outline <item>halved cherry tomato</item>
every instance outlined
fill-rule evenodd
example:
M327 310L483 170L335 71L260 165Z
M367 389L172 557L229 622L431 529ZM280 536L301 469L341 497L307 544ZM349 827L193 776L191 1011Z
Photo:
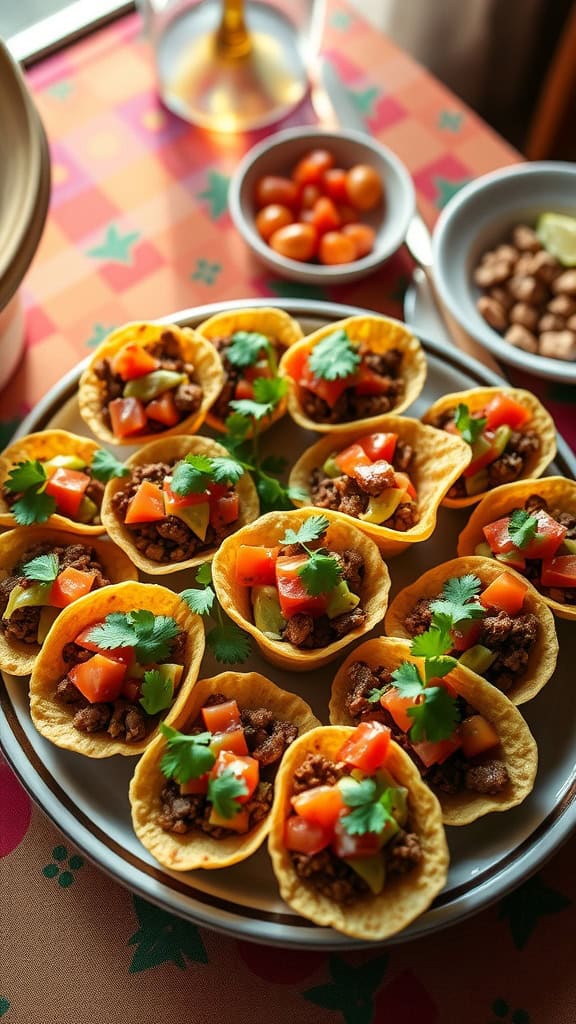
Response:
M486 428L493 430L502 425L510 426L514 431L522 428L531 418L530 410L514 399L504 394L499 394L493 397L485 408L483 414L487 421Z
M229 729L235 729L241 726L241 720L240 713L236 699L232 699L218 704L204 706L201 710L202 716L206 729L213 733L225 732Z
M543 562L541 574L541 584L546 587L554 587L567 588L576 587L576 555L569 554L565 555L559 555Z
M304 791L291 798L291 803L294 810L298 815L313 823L327 829L332 829L346 806L340 790L336 785L319 785Z
M210 748L216 756L222 750L228 751L242 756L249 754L249 750L246 740L244 729L241 727L227 731L214 733L210 742Z
M311 184L319 184L325 172L334 165L334 155L327 150L321 149L316 149L307 153L296 165L292 173L292 179L300 185Z
M111 421L112 431L116 437L122 438L139 433L146 427L147 419L143 403L138 397L116 398L107 404Z
M73 667L68 673L69 678L88 701L94 703L114 701L120 695L124 678L126 673L126 665L101 654L95 654L92 658Z
M334 852L338 857L349 859L373 856L378 853L382 845L382 835L372 832L350 835L346 830L341 819L335 824L334 837L331 844Z
M345 224L341 229L343 234L348 237L353 241L356 252L355 259L360 259L367 255L373 250L376 234L373 228L369 225L355 222Z
M180 419L180 414L175 404L173 391L166 391L157 398L147 403L145 410L146 416L155 421L169 427L176 425Z
M282 205L294 210L298 207L299 190L295 182L285 177L274 175L267 175L258 180L256 185L255 196L256 204L258 209L271 205Z
M321 184L325 194L338 203L347 203L348 199L348 194L346 184L346 172L343 168L335 167L331 167L325 171L322 177Z
M79 598L89 593L94 583L95 573L78 570L72 566L68 566L59 573L50 590L50 605L59 608L64 608Z
M341 221L335 205L331 199L325 196L321 196L313 206L311 222L315 227L320 235L324 234L331 231L335 231L340 227Z
M510 520L508 516L488 524L482 528L486 540L494 553L506 553L513 550L518 550L524 558L546 560L552 558L567 534L567 528L559 523L544 510L539 510L533 514L538 521L534 537L525 545L518 549L510 537L508 527Z
M139 486L127 509L124 522L128 524L157 521L166 517L163 493L157 484L144 480Z
M348 237L340 231L331 230L323 234L320 239L318 255L321 263L325 265L338 265L353 262L356 258L356 247L352 239Z
M259 762L250 756L241 756L229 751L221 750L210 772L211 779L217 778L226 771L230 771L237 778L244 781L247 787L247 792L235 798L240 804L247 803L259 783Z
M392 687L379 697L381 706L387 710L399 728L405 732L409 731L414 723L413 718L408 715L408 709L414 706L415 702L415 698L401 696L399 692L395 687Z
M237 492L233 491L210 502L210 524L217 528L229 525L237 520L239 515L239 496Z
M482 620L478 619L468 619L455 624L450 631L454 650L461 652L466 651L477 643L482 629Z
M298 613L308 614L316 618L325 612L327 604L327 594L309 595L298 573L301 568L308 562L308 555L299 556L279 556L276 563L276 582L281 610L284 617L289 618Z
M499 744L501 740L494 728L483 716L477 714L465 719L460 723L459 732L463 753L468 758L474 757Z
M522 609L528 588L528 584L523 580L509 572L505 571L493 581L479 594L480 603L486 608L495 608L505 611L511 616L515 615Z
M366 211L374 208L382 200L383 190L381 178L377 171L371 165L357 164L347 172L346 181L348 200L356 209Z
M334 460L339 469L345 474L350 477L354 477L356 468L362 466L369 467L373 463L366 453L365 449L358 443L353 443L341 451L336 455Z
M257 214L255 220L257 231L264 240L268 241L274 232L283 227L293 222L294 218L294 213L289 207L278 203L271 203L260 210Z
M239 545L236 558L235 577L237 583L243 586L276 585L276 564L279 548L271 547L244 545Z
M382 460L392 463L398 439L398 435L394 433L373 433L357 439L357 442L362 448L370 460L375 461Z
M74 470L57 467L49 478L45 486L45 493L51 496L55 499L58 511L63 515L73 518L77 517L83 496L90 482L90 478L87 474Z
M414 501L417 497L417 492L407 473L395 471L394 475L395 481L395 487L402 490L405 490Z
M311 855L319 852L329 846L332 838L332 829L322 829L319 825L312 823L297 815L292 815L286 820L284 830L284 844L286 849Z
M125 382L155 371L160 365L160 361L144 347L133 342L129 342L122 347L111 360L111 369L114 374L118 374Z
M361 722L352 735L343 745L339 752L340 759L368 774L373 773L385 763L391 737L391 730L385 725L375 721Z
M279 229L273 233L269 240L270 247L284 257L301 262L305 262L311 259L316 252L318 236L316 230L312 224L300 223L293 223Z
M456 733L453 737L435 742L427 741L412 744L413 749L427 768L433 764L442 764L453 753L461 746L460 736Z

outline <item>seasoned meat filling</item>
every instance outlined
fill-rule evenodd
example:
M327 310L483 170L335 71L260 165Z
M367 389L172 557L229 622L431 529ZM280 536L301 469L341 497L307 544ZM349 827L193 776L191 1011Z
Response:
M539 434L535 431L528 428L521 431L512 429L510 437L501 455L486 466L487 477L486 490L491 489L516 480L524 474L527 460L540 449L541 441ZM449 498L461 498L467 495L464 477L460 476L447 493ZM442 418L436 425L441 428L454 419L454 410L445 413Z
M363 625L367 615L360 604L351 611L330 619L326 614L315 616L303 613L296 613L289 618L282 632L282 638L300 649L316 649L327 645L344 636ZM359 596L364 575L364 560L361 554L353 549L347 549L335 555L343 569L341 579L345 581L352 592ZM301 554L300 545L290 545L281 549L281 555Z

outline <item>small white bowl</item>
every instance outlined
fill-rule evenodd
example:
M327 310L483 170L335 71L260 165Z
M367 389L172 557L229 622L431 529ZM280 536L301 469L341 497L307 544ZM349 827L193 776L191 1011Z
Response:
M334 132L302 127L277 133L251 149L233 174L229 194L229 207L234 224L253 253L272 271L281 277L316 285L342 284L368 275L394 253L402 243L415 209L415 192L411 177L405 166L390 150L364 134L351 131ZM357 164L368 164L376 169L383 183L385 198L379 207L367 214L360 214L358 219L371 225L376 231L374 250L368 255L348 264L330 265L301 262L281 256L268 246L260 236L255 225L256 207L254 199L256 183L265 174L289 176L299 159L313 148L325 148L333 153L337 165L348 169Z
M540 214L551 211L576 217L576 165L562 162L539 162L514 165L480 177L462 188L444 208L433 232L433 264L435 281L442 300L466 331L500 360L540 377L576 384L576 361L559 360L527 352L510 344L485 321L476 308L476 301L483 292L473 283L473 272L484 253L499 244L508 241L513 227L521 223L535 225Z

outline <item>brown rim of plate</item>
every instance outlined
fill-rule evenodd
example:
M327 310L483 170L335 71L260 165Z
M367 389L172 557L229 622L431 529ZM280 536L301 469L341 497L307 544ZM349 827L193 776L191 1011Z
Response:
M484 408L490 399L500 394L505 394L531 411L531 418L526 425L526 429L534 429L541 439L540 449L528 456L524 471L519 479L536 478L542 475L549 464L555 458L557 450L556 429L551 415L530 391L509 387L479 387L445 395L434 403L422 417L422 422L434 425L437 419L460 403L466 404L472 413L476 412ZM441 504L450 508L463 508L477 503L498 488L491 488L490 490L460 498L445 498Z
M293 345L281 358L279 372L288 379L288 412L301 427L320 433L335 433L349 430L352 422L348 421L335 424L317 422L308 417L303 410L300 397L300 387L290 375L290 361L311 350L326 337L338 330L346 330L353 345L357 345L366 342L375 353L382 353L396 347L403 352L402 375L406 384L404 397L387 413L357 420L354 427L360 431L376 429L384 415L401 413L417 399L423 388L427 373L426 357L419 341L405 324L387 317L375 315L349 316L320 328Z
M198 566L213 557L217 547L203 549L199 554L179 562L157 562L145 556L136 546L132 530L121 521L114 508L113 498L125 485L127 477L111 479L106 486L102 506L102 521L110 537L125 550L134 564L143 571L152 575L161 575ZM197 435L174 435L167 438L162 438L145 445L127 459L124 465L131 467L159 461L173 463L181 460L189 453L205 455L209 457L228 457L230 452L214 440ZM239 512L237 529L255 520L259 514L259 501L255 486L249 474L245 472L234 486L239 496Z

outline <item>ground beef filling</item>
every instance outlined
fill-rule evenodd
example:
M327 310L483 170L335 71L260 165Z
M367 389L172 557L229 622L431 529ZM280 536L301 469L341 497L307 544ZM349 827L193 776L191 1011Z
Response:
M533 430L527 429L522 431L512 430L510 438L501 455L486 467L488 477L487 490L512 482L520 478L525 472L526 463L532 455L540 449L541 441L539 434ZM461 498L467 496L464 477L460 476L448 491L448 498ZM454 409L446 412L436 424L441 430L449 422L454 421Z
M93 590L111 584L94 548L88 545L78 544L58 546L45 541L32 546L25 551L9 576L0 582L0 628L8 640L13 640L32 645L38 643L37 636L42 607L25 607L16 609L8 619L3 618L12 590L18 585L26 589L34 585L34 582L22 574L24 564L41 555L52 554L57 555L60 572L70 566L80 571L94 572Z
M482 621L481 632L476 642L497 655L494 662L483 674L492 684L504 692L508 691L525 671L527 667L531 651L537 639L539 626L537 617L531 613L518 614L513 616L502 610L493 609L486 614ZM404 621L404 625L412 637L427 631L432 623L431 601L441 598L440 593L434 597L419 599Z
M236 366L228 360L226 353L232 342L232 336L223 336L209 339L220 355L224 372L224 383L221 391L216 401L211 408L211 413L224 422L233 411L229 403L236 398L236 388L239 382L244 378L249 367ZM275 338L268 338L270 342L276 351L276 356L279 357L279 347ZM260 358L264 358L265 353L263 352Z
M297 613L289 619L282 632L282 639L301 649L313 649L323 647L343 637L363 625L366 619L366 613L360 604L351 611L331 619L325 614L316 617L303 613ZM341 579L347 582L350 590L360 596L365 569L363 556L353 549L346 549L336 556L342 567ZM280 555L294 555L302 553L299 545L288 545L280 550Z
M464 790L492 795L502 792L510 782L505 762L492 753L467 760L459 750L454 753L442 764L426 767L413 749L406 733L401 730L387 710L378 702L369 702L368 695L373 689L391 685L393 681L390 672L382 667L373 670L365 662L354 662L348 669L349 692L346 698L346 709L356 725L362 721L379 721L391 729L393 739L403 748L413 761L424 779L431 788L449 794L454 794ZM460 721L475 714L475 710L466 703L463 698L458 698Z
M193 414L200 408L203 397L203 390L195 380L195 365L183 359L178 338L170 331L165 331L157 342L147 346L147 351L159 360L158 369L166 370L187 374L188 380L173 390L175 406L182 420ZM102 389L103 416L107 425L111 430L111 420L108 406L112 400L123 397L123 391L126 383L119 374L113 372L110 360L105 358L94 364L93 371L100 382ZM146 433L160 433L166 430L166 425L149 418L145 428Z
M399 440L397 444L390 472L386 472L383 466L365 467L364 472L360 472L357 479L344 474L335 478L326 477L321 467L314 469L309 482L311 500L315 506L345 513L357 518L367 510L370 496L378 496L394 485L393 471L408 472L414 453L412 446ZM410 501L399 505L391 517L382 523L384 527L404 532L412 528L419 521L418 502Z
M243 806L249 813L249 832L269 813L273 798L273 782L278 765L286 749L298 736L298 727L293 723L275 718L274 714L267 708L241 709L241 719L249 754L260 763L260 781L252 797ZM184 834L194 829L209 834L214 840L239 834L233 830L210 824L211 804L204 794L181 794L179 785L173 780L168 780L161 790L161 812L157 823L166 831L178 834ZM228 698L221 694L213 694L206 703L211 705L225 702ZM190 729L190 733L205 731L203 722L199 716Z
M209 523L204 542L179 517L171 515L162 519L148 523L128 525L127 528L133 537L135 546L143 555L151 560L162 564L182 561L218 547L222 540L234 530L235 524L223 526L215 526ZM174 466L167 463L156 463L132 467L130 478L126 478L121 489L116 492L112 500L114 511L123 524L129 506L141 483L145 481L157 484L162 488L165 477L172 474ZM231 487L228 493L233 494L235 488Z
M526 568L524 573L530 581L542 594L550 599L563 604L576 605L576 587L545 587L540 583L541 571L541 560L528 559L526 563ZM576 540L576 515L559 507L550 507L542 496L536 493L528 497L524 507L531 515L541 509L545 511L560 524L568 530L564 539Z
M113 739L120 739L128 743L135 743L145 738L155 728L159 715L149 715L140 704L129 701L122 697L110 702L90 703L81 693L67 674L56 686L56 699L70 708L74 728L83 733L96 733L105 732ZM72 641L63 646L62 657L69 671L76 665L88 660L95 654ZM168 662L183 664L186 641L186 634L182 630L174 637Z
M370 892L368 885L351 867L328 847L313 855L290 851L292 863L298 877L312 885L323 895L341 904L350 904ZM350 767L341 762L334 762L318 754L310 754L294 774L292 787L294 795L319 785L334 785L340 778L350 773ZM420 862L422 854L419 838L416 834L401 829L396 837L382 849L382 854L385 859L386 876L408 872Z
M383 393L375 395L362 395L356 391L353 382L332 406L307 388L300 386L300 400L303 411L313 421L325 423L336 423L354 421L379 415L390 412L399 404L405 394L405 382L401 374L403 354L399 349L392 349L380 354L371 351L365 343L357 347L363 364L382 379Z

